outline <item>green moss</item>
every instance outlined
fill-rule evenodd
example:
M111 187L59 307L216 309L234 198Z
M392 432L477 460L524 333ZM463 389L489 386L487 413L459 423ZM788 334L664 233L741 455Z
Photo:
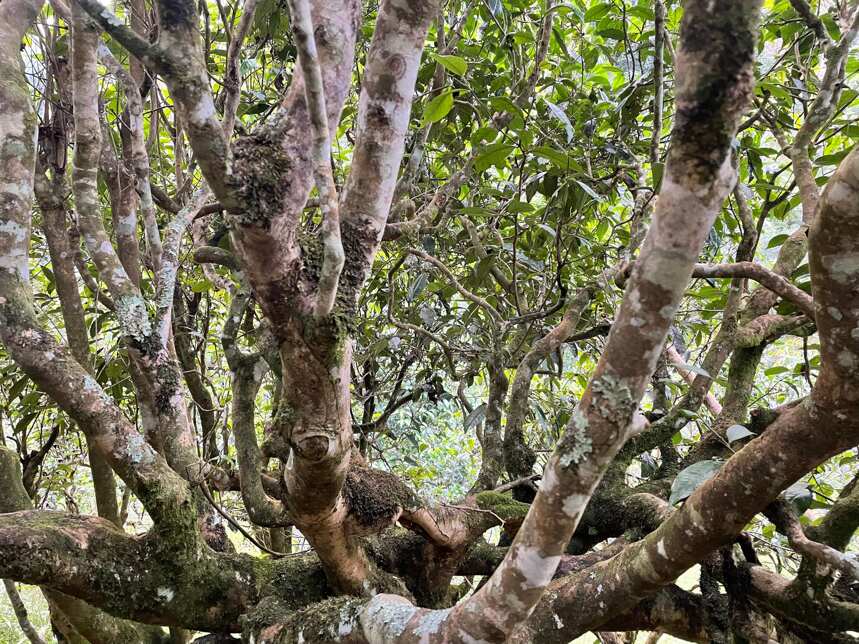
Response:
M333 594L333 590L329 585L322 566L315 554L309 554L300 556L288 557L276 560L268 560L249 557L252 570L249 574L253 574L261 596L273 596L291 610L296 610L312 602L318 601Z
M296 410L282 398L273 419L273 426L277 428L278 432L282 433L284 429L290 429L295 423L297 417Z
M167 28L186 27L191 24L195 16L194 10L195 5L187 0L167 0L160 6L159 13L162 25Z
M302 231L299 236L299 245L301 250L302 264L302 278L312 284L316 284L318 281L324 257L324 250L321 236L317 235L309 235Z
M18 456L12 451L4 447L0 447L0 513L14 512L31 508L31 502L22 484L21 471Z
M233 165L234 175L230 186L237 192L238 202L244 206L240 215L234 215L241 225L268 228L273 220L281 214L284 198L289 184L284 179L291 168L292 164L281 143L282 134L277 122L270 126L257 128L252 135L239 138L233 146Z
M162 413L169 413L172 409L173 404L171 400L177 392L180 385L178 365L172 360L161 363L157 366L156 371L158 382L158 386L156 390L155 399L156 408Z
M343 362L347 345L355 329L355 321L353 316L345 314L339 304L331 314L323 318L317 318L311 315L305 316L302 320L303 325L302 332L303 337L309 346L316 348L325 365L330 369L338 368Z
M506 522L511 521L522 520L530 509L530 505L515 500L506 494L492 491L486 491L480 493L476 496L476 500L479 507L484 510L490 511L497 515Z
M341 275L337 301L338 307L344 314L349 315L354 312L361 289L365 281L370 268L366 263L369 249L374 248L376 244L376 234L372 227L360 221L347 221L341 222L342 242L346 259Z
M366 600L347 597L339 597L324 600L295 612L290 612L284 604L272 598L265 599L245 618L243 626L243 640L252 641L252 637L265 629L273 627L280 630L276 635L276 639L267 640L277 644L298 641L309 644L336 641L355 627L359 613ZM272 628L268 632L269 636L274 635Z
M347 475L343 490L343 494L351 516L363 527L380 529L388 526L401 509L412 509L421 505L420 499L396 476L390 473L365 467L352 467Z
M514 478L518 478L527 476L531 474L536 460L536 453L527 445L524 434L521 430L517 431L509 431L509 425L508 430L505 434L503 442L503 456L505 468L510 476Z

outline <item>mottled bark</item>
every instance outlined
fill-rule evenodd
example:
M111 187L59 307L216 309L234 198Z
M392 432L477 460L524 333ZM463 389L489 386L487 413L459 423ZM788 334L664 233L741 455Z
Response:
M150 261L155 270L159 270L161 259L161 239L156 219L155 208L151 190L150 177L150 164L144 137L143 106L139 84L132 76L113 56L105 44L100 44L97 51L99 59L120 82L126 97L128 121L127 126L130 139L129 151L131 163L136 181L132 186L132 193L139 196L139 204L143 219ZM136 240L136 225L130 231ZM137 222L130 220L132 226Z
M481 589L449 612L440 613L416 608L403 598L379 595L362 610L358 621L366 640L402 641L504 641L515 627L524 621L539 601L593 491L615 454L634 428L633 415L653 371L675 311L692 271L707 231L734 182L729 146L753 86L752 69L759 2L735 2L715 13L710 3L689 2L684 15L681 51L678 55L678 112L673 131L674 139L655 215L600 362L564 436L547 465L540 490L504 561Z
M748 278L758 282L775 294L794 304L813 321L815 317L814 304L811 297L784 277L752 262L739 262L732 264L714 265L696 264L693 274L694 277L713 277Z
M524 436L523 425L529 410L529 398L530 386L534 371L548 356L559 349L575 329L580 316L593 295L591 290L583 289L574 296L568 306L560 323L535 343L519 364L511 386L510 399L507 412L507 421L504 431L504 463L508 474L514 479L530 475L536 459L535 454L528 446Z
M2 205L0 209L0 309L0 338L17 364L47 392L80 425L114 469L137 494L155 519L182 517L181 509L186 501L184 486L176 484L176 476L127 422L120 410L69 352L38 326L32 306L27 260L30 235L30 207L33 196L35 117L30 107L27 88L21 76L14 74L2 87L6 113L0 124L0 162L3 166ZM3 4L3 11L15 12L4 17L9 32L1 40L5 45L0 51L5 57L6 69L19 70L18 44L25 28L34 17L38 5ZM90 140L82 141L84 157L96 164ZM85 194L90 185L91 173L78 178ZM84 32L85 42L92 39Z
M73 261L74 251L71 247L68 231L67 213L64 201L66 189L62 175L56 175L50 183L44 175L36 178L36 193L42 216L42 226L48 245L57 293L60 302L67 342L73 356L86 369L92 373L88 335L85 316L78 289ZM120 526L114 475L109 465L94 447L90 440L86 439L88 456L92 477L98 515Z
M351 171L343 192L341 207L347 260L344 269L344 294L350 303L357 298L358 288L363 285L385 230L402 158L416 79L427 30L439 4L434 0L411 2L391 0L382 4L369 54L359 102L358 133Z
M826 38L824 51L826 60L825 70L807 116L797 133L788 153L792 161L795 178L800 193L802 205L803 223L809 226L817 215L819 200L819 189L815 180L809 149L816 134L829 118L834 114L843 85L846 60L852 44L859 32L859 10L854 10L848 24L844 25L844 32L837 44Z
M857 408L855 363L849 358L856 353L856 339L843 329L855 327L854 292L845 286L856 278L852 230L859 219L855 196L859 155L854 151L844 160L824 193L811 238L812 286L819 313L831 307L842 316L819 315L823 350L821 373L809 399L779 415L767 431L729 459L716 476L701 487L658 529L607 563L605 572L594 577L602 585L600 611L592 612L585 627L590 627L656 588L670 581L714 548L733 539L746 523L782 490L815 465L854 444L859 431L855 421ZM563 584L583 601L595 588L583 579L568 579ZM575 628L559 629L558 637L564 638L584 627L579 619ZM567 612L560 612L561 621L567 624ZM567 601L557 601L556 607L567 606ZM825 434L817 430L824 426L830 429ZM826 609L836 611L834 604Z
M291 525L292 521L287 514L283 503L267 494L262 485L263 463L257 439L254 417L255 397L267 368L262 355L243 353L237 345L236 338L240 322L248 302L248 295L238 292L234 297L222 334L222 345L232 373L232 424L236 447L243 502L250 518L255 524L263 526L280 526Z
M846 555L836 549L808 538L798 517L789 503L783 499L779 499L769 506L765 513L781 533L785 535L795 551L800 554L813 560L817 563L841 571L853 579L859 579L859 565L850 555Z
M488 394L482 431L478 432L478 438L481 445L481 464L479 473L470 491L474 493L494 488L503 473L504 463L504 437L502 425L504 404L507 396L509 383L500 360L496 357L487 364L488 388Z
M301 239L298 223L313 184L314 161L311 149L306 143L306 134L312 130L309 110L305 97L304 76L300 71L295 75L274 122L235 142L234 155L235 191L243 201L240 208L228 208L235 224L233 239L244 270L263 310L278 330L297 312L309 313L312 306L310 295L316 287L323 253L316 253L317 241ZM350 84L358 17L358 4L352 0L331 3L314 2L311 11L322 74L329 131L335 131ZM287 301L287 294L294 296L291 305ZM260 163L262 157L268 157L265 163Z
M52 621L62 621L61 628L73 642L81 641L100 642L121 641L140 642L144 644L167 644L166 634L160 628L145 626L111 616L76 598L54 590L49 584L41 586L51 610ZM19 466L16 455L5 447L0 447L0 514L14 517L16 512L32 510L32 503L23 485ZM9 566L9 559L12 555L11 550L0 555L0 568ZM27 534L19 536L26 541ZM102 521L103 525L115 526ZM41 564L32 562L35 567ZM4 530L0 526L0 534Z
M320 197L323 254L313 308L313 314L320 318L329 315L334 306L344 261L344 253L340 229L340 216L337 191L331 166L331 136L329 132L322 68L317 49L309 0L289 0L292 31L299 50L298 62L302 70L305 89L305 97L312 129L312 159L315 181Z
M324 561L329 561L328 571L341 589L360 594L375 584L371 565L355 536L342 527L349 511L341 494L351 460L352 442L349 392L351 345L343 314L351 310L376 249L393 192L418 64L431 14L429 6L411 5L405 8L392 1L381 5L374 39L370 46L358 121L358 135L351 173L340 204L347 262L339 281L338 306L343 308L325 320L315 322L307 316L310 306L299 300L294 319L285 325L278 324L280 312L270 309L273 303L250 272L252 286L281 340L281 355L284 366L284 395L278 417L278 430L291 448L285 474L289 506L297 526L306 535ZM317 42L323 67L329 123L335 122L342 104L348 72L342 52L331 52L332 42ZM360 213L371 207L370 218L357 219L356 209L350 205L350 184L371 170L376 178L362 186ZM306 116L304 101L291 95L290 128L299 126ZM334 24L349 34L351 14L340 10ZM314 16L314 24L324 24L336 18L321 12ZM252 252L240 238L240 253L246 261ZM294 172L306 172L312 167L308 158L308 168L295 164ZM373 154L378 158L361 161L361 154ZM296 207L304 206L305 192ZM292 181L293 189L302 185L300 181ZM272 269L266 265L268 280ZM299 196L296 192L284 202ZM298 81L296 91L303 91ZM392 68L397 76L390 78Z
M98 115L97 49L99 38L97 25L76 3L72 10L72 73L74 85L75 153L72 185L82 233L91 256L114 299L117 317L136 368L142 370L145 380L137 388L150 392L158 427L156 435L147 437L166 457L173 470L188 478L214 473L212 468L197 458L179 369L168 343L170 331L176 266L179 238L174 238L172 255L158 271L156 313L154 321L150 317L138 286L130 279L105 230L101 217L97 180L101 142L101 131ZM172 227L174 236L178 236L196 212L192 203L177 215Z

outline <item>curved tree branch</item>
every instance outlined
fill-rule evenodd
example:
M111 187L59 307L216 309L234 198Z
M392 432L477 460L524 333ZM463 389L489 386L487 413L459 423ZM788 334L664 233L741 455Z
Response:
M815 314L814 302L808 294L792 284L784 277L753 262L737 262L729 264L696 264L693 273L693 277L746 278L753 279L782 298L793 303L813 321Z

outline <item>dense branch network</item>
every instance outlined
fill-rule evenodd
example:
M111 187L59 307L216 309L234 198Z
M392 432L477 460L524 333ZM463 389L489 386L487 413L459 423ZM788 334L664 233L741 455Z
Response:
M798 479L858 443L859 424L859 150L843 154L820 192L810 150L842 106L847 64L859 25L859 10L845 6L824 21L805 1L790 2L823 72L796 125L764 99L754 104L761 0L684 1L676 47L666 26L672 3L655 2L652 69L628 93L654 91L652 121L642 144L591 153L597 124L572 122L552 100L544 71L569 8L552 2L533 10L531 49L506 100L492 100L482 128L435 158L442 120L462 100L467 63L452 53L478 18L478 3L460 3L460 17L435 0L383 0L368 18L358 0L287 2L295 56L288 85L260 119L247 119L242 54L264 3L247 0L240 15L217 4L227 44L223 70L211 65L211 16L189 0L132 1L130 24L94 0L54 4L50 25L70 29L70 58L44 55L46 107L34 110L19 48L43 7L35 0L5 0L0 7L0 339L11 361L84 433L99 517L33 509L36 475L58 435L24 462L0 445L0 578L41 586L56 622L85 641L187 641L191 630L238 634L253 642L566 642L589 630L652 630L696 641L832 641L859 628L859 601L851 587L859 568L846 549L859 521L857 486L848 485L817 526L806 527L783 494ZM465 497L454 503L426 500L376 459L398 414L420 400L446 395L460 407L466 431L477 430L481 468ZM758 365L767 346L788 334L816 335L820 346L815 381L807 361L807 395L746 420ZM133 394L135 415L94 368L99 355L74 271L95 292L103 284ZM566 413L541 462L530 427L546 391L536 377L560 383L571 373L564 348L599 341L575 401L554 400ZM723 298L697 367L690 362L678 328L691 286L706 279ZM561 122L570 147L578 131L589 153L582 163L542 139L533 152L564 170L527 175L522 131L541 109ZM38 304L39 277L31 272L34 208L48 245L67 340L59 341ZM792 579L763 566L744 529L762 512L785 537L800 563ZM764 170L740 159L751 128L775 139L788 165L756 188L756 212L739 178ZM769 269L755 256L769 211L782 207L795 185L803 217ZM126 533L114 475L142 506L152 524L142 536ZM601 229L606 206L582 229L572 215L623 191L628 218ZM730 260L700 261L729 214L738 238ZM395 330L369 344L412 338L408 352L365 353L363 322ZM673 505L672 486L700 464L718 463L718 471ZM672 443L704 407L712 418L709 434L681 452ZM194 329L219 301L225 303L217 349ZM117 81L121 117L109 123L99 62ZM622 229L623 249L589 253L580 240L587 229L597 241ZM221 516L269 556L236 553ZM221 300L185 287L196 261ZM676 587L678 576L700 563L700 595ZM662 461L638 485L628 482L631 464L655 460ZM224 360L228 395L217 397L211 358ZM413 101L425 89L424 118L410 141ZM683 394L673 401L663 388L676 367ZM310 549L294 554L284 538L296 528ZM162 158L159 126L171 137L172 167ZM166 166L173 177L172 196L155 183ZM493 183L494 210L486 209L480 182ZM518 216L540 207L544 220L525 226ZM487 5L482 29L507 18ZM473 405L474 378L482 379L485 402ZM637 127L621 107L618 133ZM36 636L17 602L15 611L32 642ZM482 577L474 587L455 587L455 577ZM806 253L810 285L796 278ZM498 546L485 542L488 529L504 533ZM605 177L595 164L622 159ZM671 101L664 94L669 67L675 81ZM64 157L73 142L69 192ZM431 63L424 54L430 36L437 40ZM557 183L538 200L530 188ZM265 421L257 402L272 400ZM714 389L726 364L727 384ZM414 365L436 363L419 376ZM787 168L793 182L776 183Z

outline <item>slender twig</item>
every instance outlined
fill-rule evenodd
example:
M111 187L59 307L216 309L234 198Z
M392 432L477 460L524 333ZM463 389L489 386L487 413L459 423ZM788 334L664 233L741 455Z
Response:
M454 276L450 270L439 260L415 248L408 248L407 252L431 264L441 271L446 276L461 295L479 306L488 312L495 322L502 322L502 315L488 302L465 288Z
M533 474L528 476L522 477L501 485L493 489L494 492L505 492L524 484L530 484L533 488L534 484L534 481L540 479L542 475Z
M807 537L798 517L784 497L780 497L768 507L764 513L775 525L778 530L787 537L789 542L795 551L820 563L837 569L848 575L853 579L859 579L859 561L852 553L843 553L825 544L814 541Z
M30 620L24 603L18 592L14 582L4 579L3 582L11 604L20 628L31 644L46 644L40 636Z
M792 6L803 19L809 27L822 42L828 44L832 42L821 20L814 13L806 0L789 0Z
M665 17L665 7L662 0L656 0L654 4L655 21L654 54L653 72L654 80L654 106L653 127L650 152L651 171L653 175L652 184L655 188L655 169L660 157L660 145L662 125L664 69L663 62L663 48L665 37L664 27Z
M407 330L427 338L440 346L446 358L451 371L452 377L456 378L456 369L453 357L453 349L447 342L437 335L424 328L394 318L393 313L395 306L393 277L396 271L402 263L402 259L398 264L394 266L388 274L389 298L387 310L387 314L389 322L400 330Z
M224 82L225 96L223 127L224 133L228 140L232 135L235 125L237 110L240 102L242 77L239 62L239 55L244 41L250 29L253 19L258 0L245 0L238 28L232 32L227 52L227 58Z
M228 513L214 500L205 482L201 482L199 487L203 495L207 501L215 510L250 542L262 551L275 557L282 558L306 554L306 551L291 553L283 553L271 550L256 539Z
M713 277L748 278L754 280L784 299L793 303L808 316L811 320L815 320L815 313L814 302L811 296L794 285L784 277L753 262L737 262L728 264L695 264L693 277Z
M137 84L123 65L118 62L105 44L100 43L97 52L99 59L118 80L126 95L129 131L131 136L131 149L132 163L137 181L137 189L140 199L140 208L144 223L146 238L152 264L156 271L160 268L162 249L162 244L156 219L150 180L150 162L146 146L144 132L143 104Z

